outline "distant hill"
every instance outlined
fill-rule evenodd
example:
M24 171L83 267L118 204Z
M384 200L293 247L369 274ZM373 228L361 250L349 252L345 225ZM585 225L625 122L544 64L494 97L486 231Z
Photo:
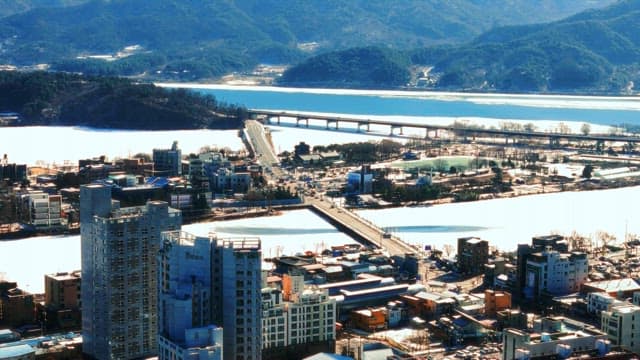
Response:
M286 72L278 82L282 85L295 86L299 85L306 86L329 87L337 88L346 87L369 88L384 88L404 86L410 79L409 64L408 59L399 52L377 47L368 47L366 48L355 48L319 55L294 67Z
M435 89L520 92L559 92L624 93L640 82L640 0L625 0L600 10L590 10L556 22L532 25L499 27L484 33L464 45L446 45L419 48L408 52L398 52L397 57L408 56L412 66L431 68L428 75ZM336 52L309 59L285 72L282 83L289 85L290 73L303 74L297 77L295 84L313 86L321 81L316 74L303 70L321 68L325 59L340 55L343 63L354 74L353 65L359 61L357 55L346 59L343 52ZM329 83L339 81L346 87L358 87L364 80L356 77L351 81L334 76L337 71L322 73L327 75L323 82ZM363 69L376 65L362 64ZM384 58L379 63L387 63Z
M401 49L466 42L494 26L554 20L588 8L606 5L615 0L514 0L506 1L484 0L327 0L317 1L295 0L189 0L95 0L87 2L80 0L0 0L1 16L15 14L0 19L0 64L28 65L40 63L51 63L54 70L75 71L90 74L140 76L181 80L214 78L230 72L250 69L258 63L291 63L301 61L314 54L353 47L380 46ZM109 62L99 59L76 59L82 55L115 55L130 45L140 45L139 50L115 57Z
M184 90L170 90L121 78L105 77L86 77L78 75L60 73L0 71L0 111L18 112L22 117L20 122L12 125L57 125L86 126L98 128L159 130L207 128L214 129L234 129L240 127L247 111L242 107L217 102L212 96L205 96Z
M456 47L418 50L412 53L413 64L434 65L433 72L439 73L438 88L466 88L507 91L530 91L561 92L577 90L593 92L620 93L625 91L640 79L638 73L640 62L640 0L625 0L601 10L591 10L554 23L523 26L513 26L497 28L483 34L468 44Z
M59 7L72 6L84 3L90 0L0 0L0 18L25 12L35 8Z

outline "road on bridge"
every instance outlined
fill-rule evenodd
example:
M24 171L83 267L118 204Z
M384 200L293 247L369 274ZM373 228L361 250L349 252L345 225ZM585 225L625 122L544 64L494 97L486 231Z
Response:
M265 168L271 168L277 178L282 175L282 171L279 167L279 160L269 140L267 139L263 125L257 121L253 120L245 120L245 129L248 136L248 141L252 144L257 161Z
M314 206L325 214L353 230L372 243L386 250L391 255L401 255L417 252L413 248L395 236L386 237L384 230L354 213L322 199L317 199L311 196L305 196L305 203ZM279 161L275 153L271 144L266 137L264 128L262 124L254 120L246 120L245 125L246 134L250 138L246 139L252 144L256 157L261 165L272 169L271 176L278 178L286 173L279 166Z
M308 196L305 199L305 203L315 207L330 217L356 232L361 236L367 239L372 243L384 249L391 255L403 255L407 253L416 253L415 249L395 236L385 237L385 231L372 223L349 210L339 207L329 201Z

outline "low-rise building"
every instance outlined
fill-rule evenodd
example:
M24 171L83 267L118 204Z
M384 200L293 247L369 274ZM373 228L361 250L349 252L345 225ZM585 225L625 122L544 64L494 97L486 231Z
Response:
M624 349L629 350L636 353L640 352L640 306L628 303L620 305L611 306L610 310L601 312L601 330L606 333L613 346L619 346Z
M233 170L226 168L219 168L213 175L210 180L212 188L215 192L220 193L230 192L237 193L242 193L247 192L251 184L251 175L247 172L234 172Z
M35 191L28 194L28 200L31 224L37 227L45 228L59 226L61 225L62 199L60 195L50 195L41 191Z
M383 330L387 328L386 313L386 308L371 308L369 309L365 309L355 310L351 312L351 319L353 326L357 328L365 331L372 332Z
M485 290L484 303L484 312L486 316L494 317L497 312L511 308L511 295L509 292L501 291Z
M327 290L322 290L315 287L308 287L298 292L289 292L285 301L282 290L271 288L263 288L262 293L262 334L263 338L262 353L262 359L298 358L322 351L333 351L335 347L335 337L336 307L335 300L329 297Z
M527 299L536 299L545 296L560 296L580 291L581 287L588 279L588 258L586 254L581 252L561 253L548 247L543 251L529 255L526 266L526 285L524 289L524 294Z
M473 275L482 273L485 265L488 261L489 250L488 249L488 241L480 239L476 237L466 237L458 239L457 255L458 255L457 261L458 271L463 274L468 274Z
M523 330L508 328L503 331L503 360L509 360L521 358L534 358L546 356L558 356L566 359L574 352L580 352L596 350L600 343L607 341L607 334L590 325L563 317L546 317L535 320L533 329Z
M634 279L630 278L624 278L620 279L616 279L592 282L588 282L583 284L581 292L589 294L595 292L607 293L612 297L622 300L624 299L633 297L635 292L640 291L640 283Z
M587 312L591 314L600 315L604 311L609 310L611 306L616 305L625 304L621 301L616 299L616 298L605 292L589 292L586 297L587 307Z
M36 360L36 352L34 348L29 345L25 344L19 344L19 345L4 347L0 348L0 360Z
M14 328L27 324L33 323L34 319L34 312L35 304L33 294L27 292L17 287L17 283L13 282L0 281L0 325L2 325Z
M56 328L67 329L77 328L81 326L81 316L80 309L81 303L80 299L81 283L81 273L80 270L69 273L65 272L45 275L45 306L47 313L47 320L50 324L54 323Z

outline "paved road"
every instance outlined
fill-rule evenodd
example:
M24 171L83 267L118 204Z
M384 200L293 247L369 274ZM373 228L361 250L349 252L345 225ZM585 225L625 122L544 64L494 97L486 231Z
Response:
M403 255L409 252L415 253L417 251L397 237L383 238L385 231L374 224L362 218L356 214L350 211L340 207L332 206L331 202L307 196L305 202L319 209L336 220L343 224L367 239L371 242L385 249L391 255Z
M261 165L266 168L271 168L276 177L283 175L283 171L279 167L279 160L271 144L267 138L265 132L263 125L257 121L253 120L245 120L245 129L249 138L248 140L252 145L254 149L256 158Z
M392 255L403 255L408 252L417 252L412 248L397 237L383 238L385 231L374 224L345 209L336 206L332 207L332 202L317 199L311 196L306 196L305 202L316 207L330 216L356 232L373 243L385 249ZM263 125L255 120L247 120L245 123L246 132L249 138L248 140L254 148L257 158L261 165L271 168L272 173L272 177L278 178L286 173L279 166L278 158L266 136Z

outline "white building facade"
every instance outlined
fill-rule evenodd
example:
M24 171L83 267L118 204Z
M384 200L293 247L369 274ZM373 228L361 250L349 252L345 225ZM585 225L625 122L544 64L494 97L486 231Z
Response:
M549 295L558 296L580 291L580 286L588 280L588 259L586 254L578 252L568 253L561 253L555 250L549 248L539 253L531 254L526 264L526 281L524 291L525 298L532 299L537 298L543 295Z
M336 304L334 299L330 298L327 290L308 287L301 292L291 294L288 301L283 300L282 293L279 289L268 288L262 289L263 335L263 349L281 348L306 344L333 344L335 340Z
M211 245L209 238L194 236L185 232L175 231L162 233L162 242L158 257L159 273L159 360L223 360L223 329L215 325L211 305L212 298Z
M612 306L609 311L603 311L601 315L601 330L607 334L612 344L636 353L640 352L640 305L628 304Z
M37 227L45 227L60 226L62 217L61 216L62 204L61 195L50 195L40 191L28 193L28 201L30 214L31 224Z

